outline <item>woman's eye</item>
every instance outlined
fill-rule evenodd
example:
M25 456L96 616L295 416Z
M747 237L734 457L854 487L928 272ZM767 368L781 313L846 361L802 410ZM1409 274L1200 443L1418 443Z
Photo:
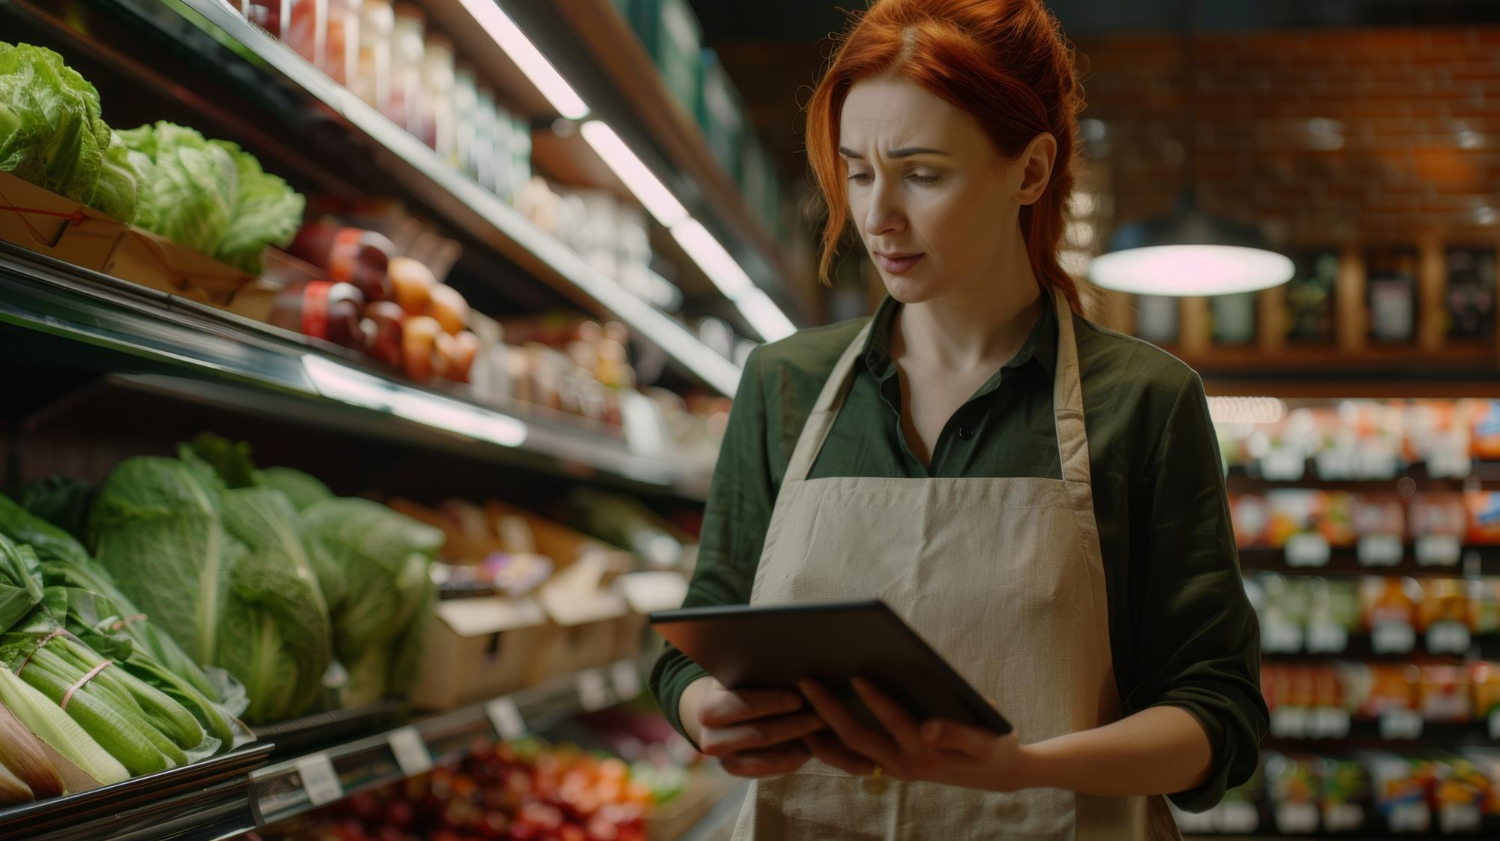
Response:
M872 174L865 172L859 172L855 173L851 173L847 179L851 182L862 185L870 183L872 179Z
M940 176L936 175L923 174L919 173L910 173L907 177L916 183L923 185L928 185L933 184L940 180Z

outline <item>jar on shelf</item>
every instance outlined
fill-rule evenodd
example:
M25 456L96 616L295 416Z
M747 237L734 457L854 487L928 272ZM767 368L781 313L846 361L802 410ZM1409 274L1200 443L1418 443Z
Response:
M371 106L384 113L388 111L391 94L391 62L394 16L391 0L364 0L361 12L356 51L356 69L348 83L350 90Z
M288 16L284 22L282 38L290 47L315 66L321 67L325 66L328 10L328 0L290 0Z
M495 152L497 125L497 110L493 94L485 85L479 84L476 89L475 126L475 136L473 154L474 177L481 186L493 192L497 190L497 181L495 167Z
M425 37L422 71L422 93L420 109L423 113L424 134L416 135L446 160L452 160L456 143L454 94L455 78L455 56L452 41L445 36L430 32Z
M476 77L471 67L461 65L455 70L452 100L455 120L454 152L452 156L452 164L472 178L478 181L476 154L478 147L478 98Z
M323 62L319 65L331 79L347 87L357 74L359 34L363 0L326 0L327 9L326 39Z
M385 112L386 116L419 138L425 135L425 129L421 123L422 71L425 48L425 16L421 9L408 3L398 3L393 8L393 25L390 56L391 88Z
M277 38L284 38L283 28L290 16L289 11L291 0L241 0L238 7L243 17Z

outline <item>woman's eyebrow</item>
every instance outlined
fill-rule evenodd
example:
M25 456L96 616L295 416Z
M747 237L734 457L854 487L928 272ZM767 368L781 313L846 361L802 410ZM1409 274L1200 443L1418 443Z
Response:
M887 151L886 158L903 158L921 154L948 156L948 153L938 149L926 147L904 147ZM863 160L865 156L845 147L840 147L839 151L842 156L854 159Z

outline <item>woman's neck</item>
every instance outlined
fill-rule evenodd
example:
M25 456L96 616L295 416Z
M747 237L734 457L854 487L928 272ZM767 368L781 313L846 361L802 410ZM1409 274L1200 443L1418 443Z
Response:
M1021 350L1048 301L1044 298L1023 247L1009 250L1013 258L997 271L947 295L930 301L901 306L892 325L891 346L896 358L953 371L998 367L1011 359Z

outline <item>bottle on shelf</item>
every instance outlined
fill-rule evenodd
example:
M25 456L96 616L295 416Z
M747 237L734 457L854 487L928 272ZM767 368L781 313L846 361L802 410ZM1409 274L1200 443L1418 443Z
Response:
M356 70L349 82L350 90L371 106L385 114L390 109L392 62L392 45L394 33L394 15L391 0L364 0L357 40L357 59Z

